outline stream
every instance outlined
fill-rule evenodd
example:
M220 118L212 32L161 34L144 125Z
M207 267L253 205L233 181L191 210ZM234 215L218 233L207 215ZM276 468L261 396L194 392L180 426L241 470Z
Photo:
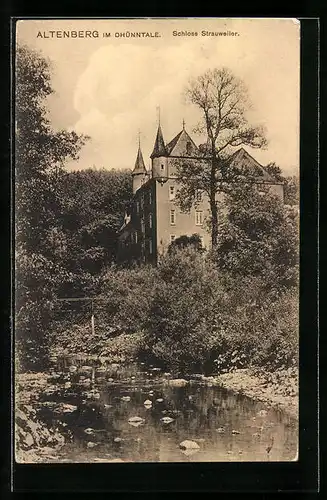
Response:
M51 384L42 394L38 407L38 415L51 426L60 420L71 439L57 453L55 462L111 462L115 461L134 462L243 461L289 461L297 459L298 424L293 418L279 410L270 408L243 395L237 394L202 380L201 375L192 375L176 381L171 374L162 372L159 368L139 365L98 365L66 359L61 361L52 375Z

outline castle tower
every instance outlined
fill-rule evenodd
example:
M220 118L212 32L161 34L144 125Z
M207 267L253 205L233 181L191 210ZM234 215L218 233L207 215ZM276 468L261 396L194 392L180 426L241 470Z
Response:
M157 179L160 178L168 178L168 154L163 137L163 135L160 124L159 122L155 143L154 146L153 151L150 157L152 161L152 177Z
M147 173L140 145L140 141L139 140L139 144L137 156L135 164L134 169L132 172L133 184L133 194L146 182L147 178Z

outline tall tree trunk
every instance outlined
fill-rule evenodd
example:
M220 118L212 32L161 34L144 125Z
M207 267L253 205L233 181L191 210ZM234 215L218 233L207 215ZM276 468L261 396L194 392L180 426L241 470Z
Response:
M218 212L215 197L215 193L214 191L210 197L211 222L211 238L212 246L213 248L217 246L218 240Z
M211 169L210 192L210 200L211 222L211 236L212 248L217 247L218 237L218 213L216 201L216 178L217 160L214 140L212 138L211 153L212 158L211 161Z

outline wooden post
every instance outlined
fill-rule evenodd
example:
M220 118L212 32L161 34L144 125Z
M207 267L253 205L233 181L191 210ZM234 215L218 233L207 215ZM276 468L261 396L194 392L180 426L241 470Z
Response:
M93 314L93 300L91 300L91 323L92 335L94 335L95 331L94 312Z

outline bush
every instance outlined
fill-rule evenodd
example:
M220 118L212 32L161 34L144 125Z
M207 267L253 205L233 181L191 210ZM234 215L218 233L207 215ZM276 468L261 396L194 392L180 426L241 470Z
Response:
M268 370L283 369L296 366L298 359L298 295L291 291L284 292L277 299L263 293L262 285L258 282L249 283L243 282L237 293L230 290L228 299L229 307L225 307L220 316L220 328L214 328L213 332L216 342L211 355L215 357L213 362L219 371L229 370L249 366L263 367ZM230 314L229 308L234 308L234 314ZM244 295L240 301L242 291Z
M159 279L156 284L155 291L150 311L149 324L147 330L147 346L154 356L169 367L182 371L198 369L203 369L210 354L211 347L207 333L214 318L214 314L221 300L222 291L214 264L210 261L206 262L201 254L191 247L166 255L159 267Z
M127 269L109 268L103 277L101 288L104 301L95 302L95 334L91 329L89 321L56 337L59 343L74 351L79 351L82 340L85 345L84 353L92 350L92 354L100 354L101 350L127 359L140 357L178 373L184 373L192 371L218 372L251 366L264 368L268 370L285 369L296 366L298 355L298 296L292 289L280 292L271 288L264 278L249 276L240 277L219 269L213 261L191 246L165 254L158 268L146 265ZM125 341L128 357L122 347Z

